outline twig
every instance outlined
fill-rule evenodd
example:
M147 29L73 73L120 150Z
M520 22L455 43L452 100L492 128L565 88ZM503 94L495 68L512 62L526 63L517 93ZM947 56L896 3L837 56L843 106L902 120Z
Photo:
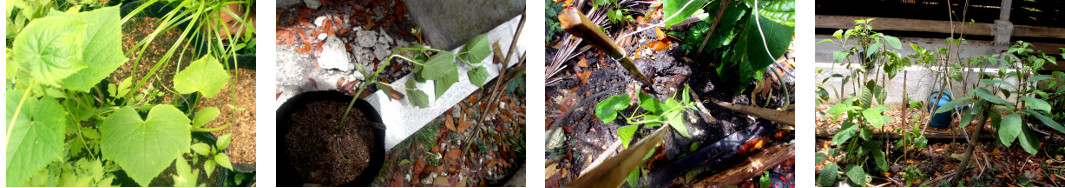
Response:
M700 46L696 52L696 56L698 56L703 50L709 39L712 35L716 29L724 12L727 8L728 3L729 4L730 0L721 0L721 6L718 11L708 31L705 36L703 41ZM757 12L756 12L752 14L757 14Z
M743 113L760 117L764 119L793 126L795 126L794 112L786 111L782 111L771 109L742 105L737 105L732 103L724 102L711 98L711 101L725 108L735 111L743 112Z
M702 102L695 102L696 106L700 113L704 119L706 121L709 123L713 123L717 122L716 118L715 118L709 113L710 111L706 109ZM697 100L701 100L697 94L694 90L689 90L689 94L692 95L693 98Z
M605 150L583 170L579 173L582 175L586 173L600 164L610 156L619 148L622 146L622 142L619 138L609 148Z

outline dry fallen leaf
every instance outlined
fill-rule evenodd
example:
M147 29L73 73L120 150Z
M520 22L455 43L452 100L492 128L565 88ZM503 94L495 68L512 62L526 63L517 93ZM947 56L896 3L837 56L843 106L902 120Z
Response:
M460 120L458 123L458 128L457 126L458 131L456 132L463 132L468 128L469 128L473 121L471 120Z
M655 29L655 33L658 40L661 40L666 38L666 36L664 32L660 29L657 26Z
M588 59L580 59L582 60L578 61L577 65L580 67L588 67L587 60Z
M445 158L445 159L450 160L457 160L461 157L462 149L458 148L454 149L452 149L447 152Z
M591 71L583 71L585 72L581 72L576 75L580 80L581 81L578 87L585 85L588 81L588 79L590 75Z
M449 130L456 131L456 128L454 124L454 121L451 116L451 110L447 110L449 111L445 113L445 125Z
M665 40L661 40L659 41L653 41L649 42L648 46L651 50L656 52L659 51L665 50L669 48L669 44L667 43L669 41ZM666 42L662 42L664 41L668 41Z

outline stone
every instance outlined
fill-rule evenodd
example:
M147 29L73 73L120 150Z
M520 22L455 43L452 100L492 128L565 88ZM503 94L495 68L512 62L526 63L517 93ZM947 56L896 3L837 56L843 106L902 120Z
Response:
M316 26L320 27L324 26L324 23L323 23L326 18L327 20L326 16L320 16L316 18L314 22Z
M383 44L391 44L393 43L393 39L382 29L380 32L379 37L377 42Z
M385 61L391 53L387 44L385 44L377 43L375 47L373 52L377 59L377 60L381 61Z
M365 69L372 69L375 67L372 67L373 63L374 57L373 51L367 48L363 48L355 45L356 44L351 44L351 49L355 56L356 62L362 64Z
M320 1L318 0L303 0L307 7L313 9L317 9L322 5Z
M342 41L336 37L328 37L323 44L323 50L321 56L317 60L320 67L327 70L332 69L343 71L349 71L354 68L349 55Z
M378 37L376 32L363 30L359 30L356 35L357 40L360 47L369 48L374 47L375 44Z

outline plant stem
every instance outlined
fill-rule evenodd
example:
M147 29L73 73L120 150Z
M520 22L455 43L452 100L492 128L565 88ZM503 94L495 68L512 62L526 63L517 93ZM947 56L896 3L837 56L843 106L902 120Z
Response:
M227 128L231 125L231 123L227 123L223 125L218 127L209 128L205 128L199 127L201 128L193 127L191 131L196 132L213 132L223 130Z
M952 179L954 181L960 180L964 174L963 172L968 164L979 139L970 139L964 155L960 164L955 171L956 173ZM976 126L973 138L978 138L981 134L982 130L985 125L990 113L994 113L991 109L991 104L987 101L982 101L981 104L982 105L981 110L983 115L982 116L979 124Z
M32 89L35 84L36 80L33 80L27 87L25 92L24 92L22 97L11 118L9 121L9 125L7 126L7 130L6 134L5 143L10 143L11 134L13 131L14 125L17 120L19 116L18 115L20 112L28 95L28 94Z
M362 83L362 84L356 92L355 95L349 103L341 119L338 123L338 127L342 128L350 111L354 104L359 98L358 96L361 94L370 83L375 81L377 76L383 69L389 65L393 57L396 57L399 50L422 49L420 48L396 48L383 63L379 65L377 70L373 74L366 78L367 81ZM433 48L428 50L434 50Z

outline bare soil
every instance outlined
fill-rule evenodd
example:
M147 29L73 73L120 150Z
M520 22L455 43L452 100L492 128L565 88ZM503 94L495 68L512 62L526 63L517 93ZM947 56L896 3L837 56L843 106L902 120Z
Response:
M286 147L291 160L291 164L302 177L309 182L317 183L326 186L337 186L353 180L365 170L369 164L375 141L372 122L364 118L363 113L357 109L350 112L344 126L340 127L336 126L348 104L332 101L317 101L307 104L307 110L293 113L290 130L286 136Z

